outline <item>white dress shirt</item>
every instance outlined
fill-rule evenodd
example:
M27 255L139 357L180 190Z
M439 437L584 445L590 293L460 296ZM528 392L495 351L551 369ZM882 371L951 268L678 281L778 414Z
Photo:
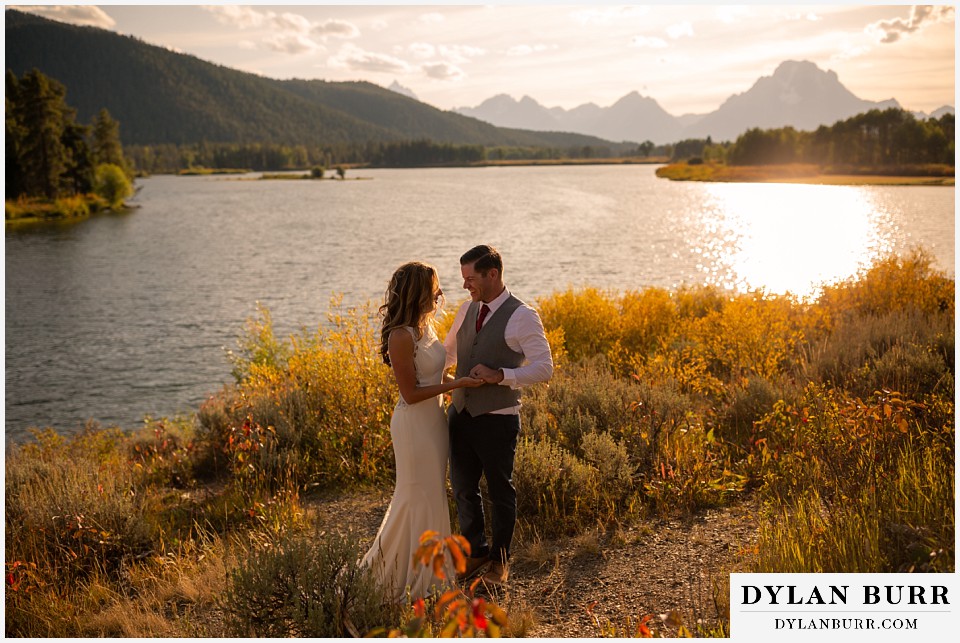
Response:
M524 304L514 311L507 323L504 333L505 342L510 349L524 356L524 362L519 368L501 368L504 376L499 385L508 386L515 389L550 380L554 367L549 345L546 339L542 322L537 312L532 308ZM445 370L457 363L457 335L472 301L468 299L458 310L451 327L444 341L446 352ZM484 319L484 325L488 323L493 314L511 295L506 288L494 301L486 303L490 311ZM518 414L521 407L517 406L491 412L495 414Z

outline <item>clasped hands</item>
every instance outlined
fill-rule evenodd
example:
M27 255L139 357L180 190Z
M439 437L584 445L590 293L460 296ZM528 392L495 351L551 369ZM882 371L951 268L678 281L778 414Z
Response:
M478 364L471 369L469 375L474 378L481 380L487 384L498 384L503 381L504 377L502 370L498 369L494 369L482 364Z
M504 376L502 371L498 369L493 369L484 365L480 364L473 367L467 376L461 377L456 380L458 387L478 387L487 384L498 384L503 381Z

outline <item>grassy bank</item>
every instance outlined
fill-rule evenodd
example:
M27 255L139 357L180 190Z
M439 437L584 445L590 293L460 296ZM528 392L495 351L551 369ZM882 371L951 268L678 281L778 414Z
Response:
M914 166L899 168L852 168L848 167L824 168L816 165L802 164L751 166L732 166L708 163L701 164L675 163L657 169L656 175L661 178L679 181L736 182L769 182L838 185L955 185L954 167L941 165Z
M926 255L881 261L851 281L827 287L814 303L758 293L735 295L704 287L617 293L588 288L557 293L537 301L558 366L552 383L532 388L525 396L515 478L519 501L518 550L603 532L616 533L753 499L763 510L758 545L739 560L741 571L954 571L954 280L932 269ZM401 628L418 618L415 606L382 611L375 589L352 564L366 543L319 522L309 507L312 493L390 487L394 472L388 420L397 396L390 372L375 356L376 324L370 307L345 310L334 302L324 328L278 338L266 309L249 321L231 358L235 381L206 401L192 418L150 420L135 434L95 427L72 439L43 431L29 444L9 449L6 462L6 632L23 636L106 636L344 635L343 604L358 632L378 626ZM721 613L716 622L685 621L696 635L721 635L727 626ZM522 633L518 616L502 632ZM313 616L290 609L303 604Z
M7 224L17 224L56 221L79 220L96 213L105 211L110 209L106 200L94 194L85 194L53 200L34 198L22 198L14 201L10 200L5 201L5 219Z
M280 173L263 173L259 178L259 180L320 180L320 177L315 177L308 174Z
M181 176L200 176L219 175L242 174L246 174L253 171L249 169L237 168L191 168L180 170L177 174Z

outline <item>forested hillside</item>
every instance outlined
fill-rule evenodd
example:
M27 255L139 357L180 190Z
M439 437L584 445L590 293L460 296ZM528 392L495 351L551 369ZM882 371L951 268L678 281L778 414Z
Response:
M532 132L503 129L451 112L445 112L372 84L359 82L339 83L299 80L280 81L234 70L101 29L73 26L9 9L5 11L6 66L19 76L35 68L66 85L81 121L88 121L104 107L123 125L126 145L194 144L199 142L249 144L325 145L379 143L421 139L454 144L561 147L602 147L612 145L602 139L576 134Z

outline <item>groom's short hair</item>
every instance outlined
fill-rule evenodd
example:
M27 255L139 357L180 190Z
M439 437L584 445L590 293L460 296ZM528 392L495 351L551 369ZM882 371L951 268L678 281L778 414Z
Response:
M474 271L484 274L494 267L502 277L503 272L503 265L501 256L497 250L491 246L485 245L478 245L464 253L460 259L460 265L474 264Z

